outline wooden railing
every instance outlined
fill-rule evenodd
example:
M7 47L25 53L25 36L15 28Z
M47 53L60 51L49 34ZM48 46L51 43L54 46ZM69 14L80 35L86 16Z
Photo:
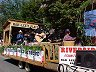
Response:
M61 42L59 43L53 43L47 42L43 42L38 45L42 46L44 53L44 61L45 63L50 62L54 62L58 63L59 59L59 53L58 55L59 47L60 45L61 47ZM21 47L25 47L22 45L17 45L15 46L16 48ZM13 44L12 46L14 46Z
M45 42L47 43L41 43L42 48L43 46L44 54L44 61L47 62L54 62L58 63L59 59L58 60L59 54L58 56L59 46L62 44L60 43L51 43Z

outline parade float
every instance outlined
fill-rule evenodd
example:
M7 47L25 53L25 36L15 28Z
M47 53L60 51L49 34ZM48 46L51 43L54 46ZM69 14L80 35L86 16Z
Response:
M8 21L4 24L3 29L3 51L2 55L6 57L8 57L16 60L20 62L18 64L19 68L26 68L24 69L28 72L30 71L30 64L33 65L39 66L49 69L53 69L51 70L57 71L58 63L59 62L58 57L58 52L59 48L58 50L59 46L63 43L59 42L57 43L43 42L33 42L29 43L26 45L23 44L25 43L18 45L14 44L13 40L12 42L12 38L14 35L15 37L19 30L22 30L24 33L25 29L26 31L31 28L31 30L38 29L36 28L42 24L32 22L28 22L19 20L6 20Z
M25 22L24 20L24 22L16 20L10 20L6 22L4 26L4 36L3 34L4 42L3 41L4 48L4 52L1 54L8 57L14 59L18 60L19 61L18 65L20 69L21 68L25 67L26 71L29 72L30 70L30 64L43 67L49 69L50 69L61 72L88 72L86 71L91 72L95 72L96 70L96 62L95 64L96 56L96 46L74 46L74 41L67 41L55 43L45 42L32 42L31 44L27 45L22 45L24 44L18 45L12 45L11 40L12 35L11 37L11 35L14 31L16 29L20 30L22 27L22 31L24 29L30 28L30 27L34 29L35 29L41 24L38 24L32 23L32 25L30 24L26 24L31 22ZM86 37L91 37L96 36L96 34L95 27L96 29L95 23L96 25L94 18L94 17L92 19L92 16L96 16L91 14L96 13L96 10L91 10L93 11L86 12L85 14L86 18L85 16L86 21L85 28L85 33ZM89 22L90 15L91 17Z

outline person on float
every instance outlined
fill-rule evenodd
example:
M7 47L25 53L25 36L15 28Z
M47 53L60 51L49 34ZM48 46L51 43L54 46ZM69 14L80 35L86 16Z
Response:
M46 37L46 35L41 25L40 28L38 25L38 27L35 31L35 37L34 42L42 42Z
M71 30L67 29L65 31L65 37L64 35L63 41L73 41L77 38L75 37L71 37L70 35L70 31Z
M17 40L16 44L22 44L24 39L24 36L22 31L20 29L19 34L18 33L16 39L17 37Z

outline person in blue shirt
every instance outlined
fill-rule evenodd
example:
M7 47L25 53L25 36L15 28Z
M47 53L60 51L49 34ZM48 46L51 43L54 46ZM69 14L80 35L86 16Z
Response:
M22 31L20 29L19 34L18 33L16 39L17 37L17 44L22 44L23 42L24 36Z

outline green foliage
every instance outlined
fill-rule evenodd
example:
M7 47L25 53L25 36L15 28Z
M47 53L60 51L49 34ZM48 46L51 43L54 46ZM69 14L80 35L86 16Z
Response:
M42 21L44 14L44 8L40 8L41 4L42 1L38 0L40 1L29 0L28 2L23 3L22 8L22 14L21 14L23 19L27 21L41 22L42 22Z
M8 1L6 0L2 2L1 7L2 7L1 9L1 13L3 13L4 17L3 21L4 20L11 18L24 20L29 21L31 21L43 23L43 18L45 18L46 22L45 20L45 25L48 27L50 27L51 24L51 27L57 28L58 26L59 30L61 27L63 30L64 26L66 29L66 27L70 27L70 25L74 25L69 23L72 22L74 23L77 17L76 16L80 14L81 11L80 10L87 6L89 3L87 0L85 3L85 1L81 3L80 2L79 0L74 0L70 1L68 0L63 3L62 4L60 0L58 0L50 1L50 0L47 2L48 1L38 0L26 0L28 1L23 0L25 1L21 0L22 1L16 0L12 0ZM44 3L45 1L45 7L44 5L43 1Z
M77 33L77 37L80 37L81 40L84 34L84 26L83 22L76 22L75 25L77 29L78 35Z
M24 45L23 47L26 51L30 49L30 46Z
M63 31L67 28L71 29L73 32L72 31L73 35L75 31L76 34L76 31L80 31L80 33L78 33L78 38L79 36L81 40L82 39L84 38L83 23L82 24L79 20L79 22L77 22L77 18L79 18L81 13L82 15L84 11L84 8L91 4L90 0L85 0L81 2L81 0L63 0L65 1L61 0L47 0L49 1L41 0L5 0L1 3L0 14L0 24L4 24L5 21L10 18L23 20L28 21L30 21L42 23L47 27L45 28L49 28L51 27L57 29L55 30L59 30ZM0 31L2 31L1 29Z
M0 53L2 53L3 52L5 47L4 46L0 46Z
M82 2L80 6L80 8L81 10L85 8L89 5L91 4L91 0L87 0L87 1Z
M21 7L23 0L3 0L0 4L0 26L2 27L5 22L9 19L21 19L22 21L21 11ZM0 30L0 31L3 31L1 30ZM1 29L3 28L0 28Z
M20 17L21 13L20 15L21 9L21 2L23 1L15 0L4 0L1 4L2 7L1 12L4 16L5 18L6 16L6 19L12 18L15 19L22 19Z
M4 48L12 48L16 50L18 49L16 48L21 48L21 47L25 49L26 51L30 50L37 51L41 51L42 49L42 47L38 45L30 46L26 46L28 45L21 46L17 45L17 46L10 45L6 47L2 46L0 48L1 53L2 52Z
M33 46L24 46L23 49L24 47L26 51L29 50L37 51L41 51L42 49L42 47L40 46L35 45Z
M42 49L42 47L40 46L32 46L32 50L35 51L41 51ZM31 49L31 48L30 47L30 49Z
M77 19L84 9L85 7L89 5L89 0L87 1L82 2L82 3L78 0L73 0L71 1L67 0L63 3L62 4L59 0L51 4L46 8L48 8L46 12L46 13L48 17L47 18L50 22L51 24L52 22L52 28L53 26L56 30L57 26L59 29L64 29L73 27L77 27L73 24L78 21L77 20Z

